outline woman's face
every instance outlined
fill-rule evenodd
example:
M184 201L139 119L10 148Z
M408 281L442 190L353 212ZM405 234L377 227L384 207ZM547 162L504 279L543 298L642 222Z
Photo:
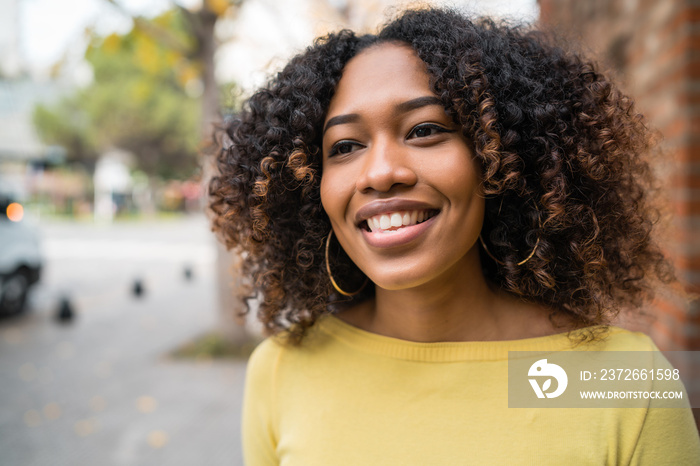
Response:
M436 280L443 280L478 262L476 243L483 222L484 200L480 193L480 170L470 145L431 91L426 66L407 45L382 44L363 51L348 63L329 107L324 125L321 200L340 244L356 265L379 287L396 290L418 286Z

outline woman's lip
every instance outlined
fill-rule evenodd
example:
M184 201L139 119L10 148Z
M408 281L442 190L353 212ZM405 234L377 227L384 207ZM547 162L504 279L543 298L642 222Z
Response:
M363 236L369 245L376 248L389 248L402 246L412 241L425 232L439 215L439 213L421 223L409 226L402 227L394 231L390 231L382 232L383 231L372 232L361 229Z
M426 210L438 210L438 208L425 202L405 199L387 199L374 201L361 207L356 213L355 218L355 225L359 225L364 221L373 216L395 212L403 211Z

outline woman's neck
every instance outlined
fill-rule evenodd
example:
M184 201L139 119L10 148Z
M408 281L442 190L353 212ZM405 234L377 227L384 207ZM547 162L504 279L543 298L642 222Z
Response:
M525 302L507 293L491 288L483 275L477 253L475 258L467 254L460 264L436 279L416 287L400 290L388 290L377 287L375 299L366 301L337 315L343 320L366 331L405 340L421 342L509 340L540 336L562 332L561 327L555 327L549 319L549 312L545 307Z

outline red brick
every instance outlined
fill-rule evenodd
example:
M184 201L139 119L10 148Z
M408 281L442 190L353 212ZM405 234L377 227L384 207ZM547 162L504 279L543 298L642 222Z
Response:
M700 271L700 256L679 256L676 261L678 268L682 270L687 270Z
M700 142L695 142L691 141L687 142L683 141L684 142L673 148L673 162L681 167L685 164L692 163L696 163L700 161ZM694 176L698 174L697 172L692 172ZM692 137L696 137L699 135L689 135Z
M681 27L683 24L700 22L700 7L693 7L691 6L680 11L668 24L668 28L672 30Z
M692 134L692 127L691 122L685 119L678 118L671 122L667 125L658 128L666 139L671 139L684 134Z
M685 217L700 217L700 200L694 200L677 201L673 203L674 207L674 211L675 215Z
M645 86L640 86L637 90L637 94L641 96L647 96L656 94L665 90L669 86L675 85L679 83L686 83L688 74L687 66L683 63L679 62L674 66L670 67L666 72L657 76Z
M670 178L670 185L676 188L687 188L700 190L700 175L695 176L684 174L678 173L674 173Z
M670 21L669 20L659 32L658 30L659 37L663 40L667 35L672 34L682 28L686 24L692 23L700 21L700 8L696 7L687 7L677 12Z
M667 154L661 162L665 167L660 170L670 174L669 207L673 223L664 236L673 240L669 247L683 284L689 291L700 293L700 259L698 239L700 232L692 226L700 224L700 136L700 89L692 92L690 83L700 83L700 33L697 26L700 22L700 6L698 1L690 2L678 0L663 5L657 0L639 0L635 11L630 14L624 12L624 0L596 0L590 3L573 0L539 0L543 21L580 36L582 44L601 51L608 51L612 41L625 34L630 34L625 66L620 72L624 89L630 89L640 109L646 109L647 122L662 131L664 138L661 143ZM698 330L700 316L691 317L689 306L681 301L669 299L653 302L650 312L658 317L648 328L658 345L664 349L700 349L700 339L695 332L687 331L691 327ZM679 167L672 170L668 166Z
M653 55L650 51L640 47L634 50L630 53L629 60L630 65L637 65L643 63L653 62L655 66L661 67L666 66L679 56L686 55L694 40L694 37L688 34L684 34L676 32L677 37L670 37L659 38L661 45Z
M660 348L664 350L677 350L686 348L686 341L666 325L658 321L655 321L651 328L656 337L655 341Z
M686 309L683 308L664 300L660 300L654 303L658 312L658 313L662 313L679 322L688 322L688 317L686 313Z
M688 340L690 338L694 336L692 331L688 332L688 327L693 325L692 324L687 317L679 319L677 316L668 313L664 310L659 310L657 322L669 330L674 335L674 341L680 345L684 345Z

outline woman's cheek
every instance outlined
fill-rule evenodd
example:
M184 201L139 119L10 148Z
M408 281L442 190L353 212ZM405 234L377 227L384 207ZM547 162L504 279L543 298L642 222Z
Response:
M333 192L332 188L333 184L330 179L331 175L324 173L321 180L320 186L320 190L321 202L324 210L328 216L332 218L333 214L334 207L334 203L337 202L337 194Z

